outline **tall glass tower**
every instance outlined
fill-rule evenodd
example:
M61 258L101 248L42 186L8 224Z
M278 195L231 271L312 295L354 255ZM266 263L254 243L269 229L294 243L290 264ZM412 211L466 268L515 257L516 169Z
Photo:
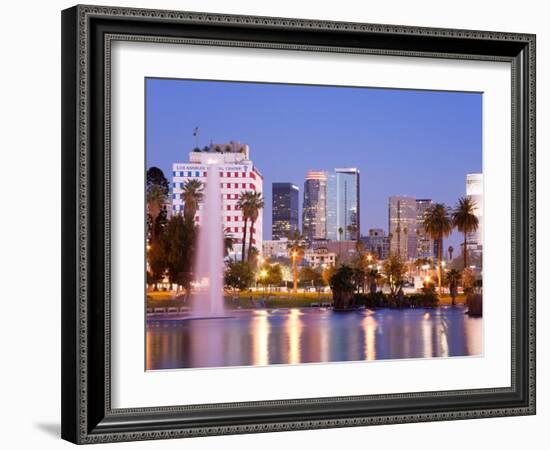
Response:
M328 176L327 197L327 238L331 240L357 240L360 234L360 171L356 168L337 168Z
M272 239L277 240L288 237L290 234L299 229L299 188L295 184L287 182L276 182L272 184Z
M327 233L327 174L323 171L315 171L311 170L307 173L304 185L303 216L302 224L304 237L310 242L316 239L326 239Z

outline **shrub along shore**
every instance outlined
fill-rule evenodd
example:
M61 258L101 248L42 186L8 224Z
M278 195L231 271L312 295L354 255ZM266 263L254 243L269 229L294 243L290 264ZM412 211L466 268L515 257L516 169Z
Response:
M226 293L224 297L226 308L230 309L263 307L268 308L300 308L332 304L332 295L328 293L322 293L308 292L304 293L264 292L256 291L252 292L246 292ZM357 307L364 306L368 308L409 307L434 307L451 305L453 299L448 295L443 295L439 297L434 294L417 293L404 295L402 300L398 304L396 300L391 300L390 296L381 292L370 294L354 294L351 306ZM183 296L174 297L169 291L147 292L147 308L167 307L180 307L188 305ZM463 293L456 296L456 304L460 305L466 303L466 297Z

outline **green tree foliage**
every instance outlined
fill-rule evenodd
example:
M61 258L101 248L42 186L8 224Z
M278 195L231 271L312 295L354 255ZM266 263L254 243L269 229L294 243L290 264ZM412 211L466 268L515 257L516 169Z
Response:
M322 277L324 286L329 286L331 277L333 276L336 270L337 269L333 266L327 266L322 272Z
M330 279L330 286L332 291L335 310L345 310L349 308L351 304L355 287L353 269L346 265L342 265L337 268L335 272Z
M243 191L240 195L237 204L237 208L242 211L244 224L243 231L242 243L241 252L241 261L245 261L246 243L248 223L251 218L252 214L251 201L251 197L252 191Z
M476 283L475 274L473 270L468 267L468 268L464 269L462 273L462 278L464 293L467 294L471 294L474 290L475 285Z
M162 239L158 239L150 245L148 252L149 264L150 271L149 278L149 284L155 284L155 291L157 288L157 284L163 279L165 272L167 268L166 259L166 246Z
M192 219L185 218L180 215L175 215L168 221L163 238L165 248L166 266L170 282L182 285L189 293L190 284L192 280L196 238L197 236L197 228Z
M325 285L321 271L315 269L309 266L306 266L301 269L299 273L299 278L302 283L303 284L308 286L321 287Z
M248 249L248 261L250 261L252 256L254 229L254 225L259 215L260 211L264 206L264 200L261 193L253 191L246 191L241 193L237 204L238 208L242 211L244 223L241 260L245 260L245 255L247 228L248 223L250 220L250 235Z
M146 199L148 212L147 213L147 232L150 240L153 240L153 227L156 234L161 234L167 222L167 212L164 206L169 194L169 184L162 171L162 170L157 167L152 167L147 170L146 177ZM156 217L154 221L152 212L154 212ZM153 211L149 208L155 209Z
M155 241L159 233L157 224L160 214L163 210L164 203L166 202L166 198L164 195L161 186L153 185L149 191L148 189L146 196L148 215L148 222L150 225L150 240L151 242Z
M267 282L269 285L276 286L280 286L283 282L283 273L282 268L280 264L271 264L273 265L268 265L267 272L268 276L267 277Z
M350 266L342 265L336 270L330 279L330 287L333 292L337 291L344 292L353 292L355 288L354 280L353 275L353 270Z
M392 298L396 297L399 290L402 286L404 281L403 277L406 271L405 265L401 258L398 254L392 252L389 256L383 263L383 270L388 284L390 288L390 294Z
M455 301L458 291L458 285L462 277L461 272L455 269L450 269L446 274L445 281L449 289L450 294L452 301L452 306L455 306L456 302Z
M366 273L366 278L369 290L369 293L374 294L377 292L377 287L382 283L383 279L382 275L379 272L376 268L370 268Z
M477 217L474 213L477 207L477 203L469 197L464 197L459 199L452 213L452 225L457 228L459 232L463 233L463 268L466 269L468 265L467 237L468 233L474 232L478 229L479 221Z
M297 291L299 276L298 265L302 259L305 253L305 240L304 236L300 234L299 230L295 230L288 235L288 248L289 254L292 264L293 288L293 292L296 293Z
M251 224L250 229L251 230L248 251L248 260L250 260L252 255L253 242L255 229L254 226L258 218L260 212L264 207L264 200L260 192L252 192L249 197L250 219Z
M224 275L224 284L228 287L238 290L243 290L249 288L252 284L254 280L254 273L250 264L246 261L228 261Z
M443 248L443 239L451 233L453 227L448 207L441 203L435 203L426 210L425 212L423 225L426 233L437 242L437 253L438 265L437 269L438 277L439 295L441 295L441 286L442 280L441 271L441 267Z
M157 185L155 186L160 186L163 190L164 195L168 196L169 192L169 183L161 169L157 167L152 167L147 170L146 179L146 190L149 190L152 186Z
M354 281L356 286L356 290L364 292L366 279L367 274L372 267L372 255L364 252L361 245L356 245L356 251L352 261L352 266L354 273ZM360 243L359 239L356 243Z
M198 208L198 203L202 200L203 196L203 183L196 179L188 179L183 188L182 196L184 204L184 217L188 220L194 220L195 215Z

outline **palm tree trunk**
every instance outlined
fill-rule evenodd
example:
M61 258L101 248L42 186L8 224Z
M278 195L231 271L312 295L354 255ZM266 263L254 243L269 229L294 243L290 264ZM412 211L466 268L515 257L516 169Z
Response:
M256 223L252 220L251 219L250 231L249 246L248 251L248 255L247 259L249 263L250 262L252 249L252 244L254 232L254 223Z
M247 229L247 224L248 220L245 216L244 223L243 233L242 250L241 261L244 262L245 260L246 243Z
M438 248L438 291L440 297L442 295L441 276L442 253L443 240L442 236L439 237Z
M463 253L463 259L464 269L466 269L467 265L467 234L468 233L464 232L464 236Z
M293 292L297 294L298 277L297 264L296 260L296 256L294 256L293 259Z

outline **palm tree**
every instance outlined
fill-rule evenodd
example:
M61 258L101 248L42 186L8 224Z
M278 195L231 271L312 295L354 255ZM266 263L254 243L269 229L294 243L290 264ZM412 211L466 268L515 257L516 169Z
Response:
M453 227L450 216L449 208L445 205L441 203L435 203L425 210L424 223L423 223L425 231L429 236L437 242L437 255L438 263L437 267L438 273L438 284L439 296L442 292L441 287L441 265L442 259L443 239L451 233Z
M230 229L228 228L224 228L223 231L224 252L224 257L227 257L230 251L234 250L233 249L234 242L235 240L232 234L230 234Z
M405 255L408 255L408 229L409 228L405 227L403 229L404 240L404 244L406 251L405 250Z
M342 236L344 232L344 229L341 227L339 227L337 231L338 231L339 239L338 237L339 243L338 254L338 258L341 258L341 246Z
M242 211L244 224L243 231L243 235L241 253L241 261L245 261L246 242L248 221L251 217L250 199L252 191L245 191L240 194L237 204L237 207Z
M159 185L154 184L147 191L146 197L147 207L149 213L151 217L151 239L153 242L156 238L156 223L162 209L162 207L166 200L166 196L163 188Z
M449 246L448 249L449 256L449 260L452 261L453 251L454 253L454 248L453 246Z
M464 197L459 199L457 205L456 205L452 214L452 222L459 232L462 232L464 236L463 249L463 259L464 269L467 269L467 234L476 231L479 225L479 220L474 212L477 207L477 203L469 197Z
M293 292L296 293L298 284L298 265L305 252L304 242L304 238L297 229L293 231L295 232L289 234L288 241L288 247L292 262L293 274Z
M251 224L250 227L250 233L248 253L248 260L250 260L251 256L253 238L254 234L254 225L259 215L260 210L264 208L264 200L260 192L251 192L249 199L250 217Z
M197 211L199 202L202 200L203 194L202 192L203 184L202 182L196 179L191 179L185 182L183 189L182 197L184 204L184 217L189 220L193 220Z
M462 275L457 269L450 269L446 274L446 282L449 288L449 290L452 300L452 306L455 306L456 302L455 301L457 293L457 287Z

